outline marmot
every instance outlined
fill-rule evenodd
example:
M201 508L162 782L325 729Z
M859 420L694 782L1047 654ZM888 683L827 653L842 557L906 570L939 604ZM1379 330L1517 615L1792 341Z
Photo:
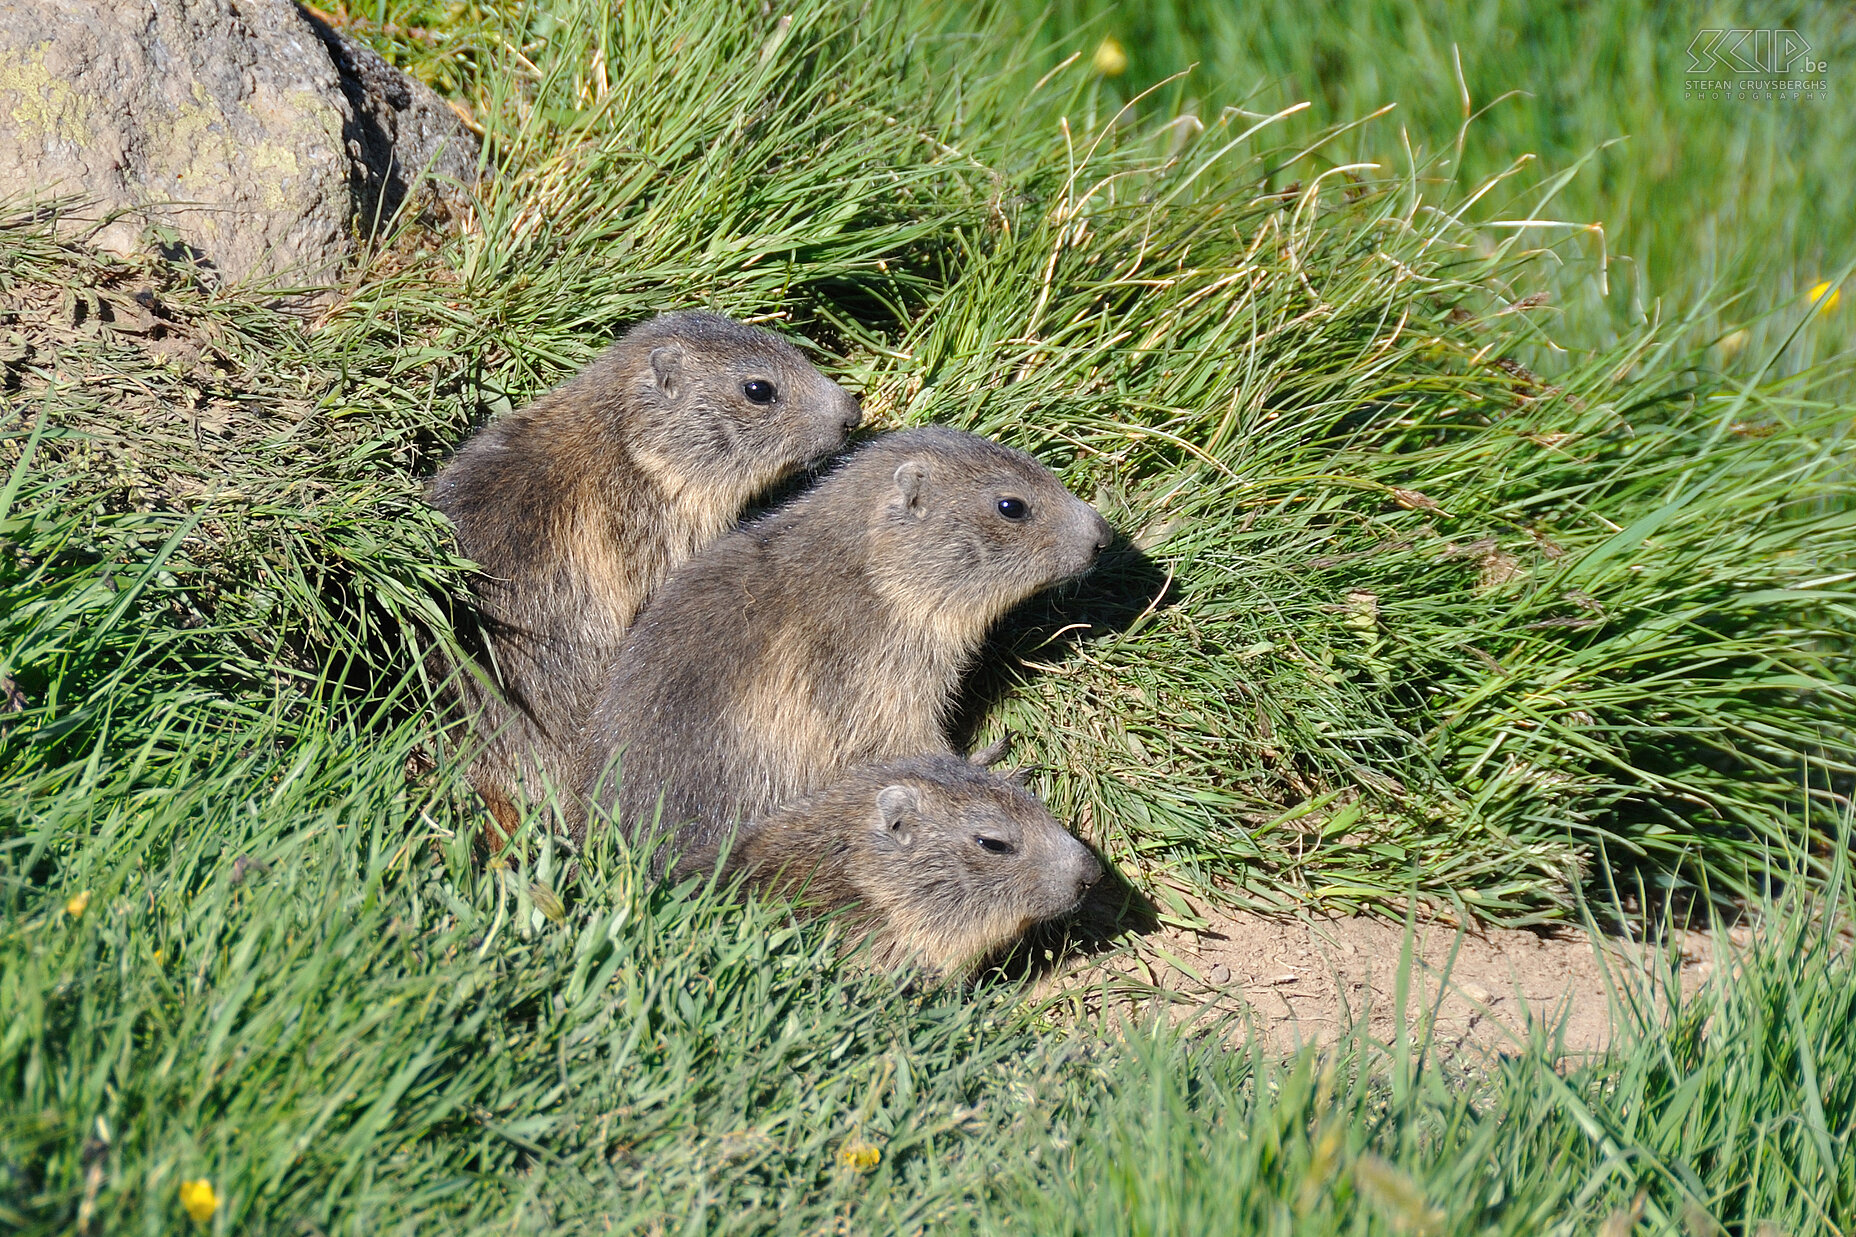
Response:
M950 751L944 724L961 677L994 621L1029 595L1087 571L1114 536L1108 523L1031 456L973 434L935 427L888 434L861 447L802 496L713 544L667 580L627 637L613 681L593 709L583 756L583 785L629 834L649 821L662 794L662 823L688 846L714 841L735 824L833 782L851 766L909 755Z
M1011 781L956 756L930 755L856 768L831 786L766 814L734 835L719 878L744 875L749 885L772 892L799 893L809 911L845 910L855 937L868 937L873 960L884 966L915 965L945 976L968 971L1037 923L1069 914L1104 873L1096 857L1054 819L1038 800ZM715 871L719 848L712 843L678 860L672 879Z
M571 380L479 431L432 480L428 500L453 521L463 551L483 569L474 587L481 639L482 674L455 673L452 708L474 722L481 747L469 774L505 835L516 826L516 792L538 797L547 783L576 792L572 771L580 731L599 689L609 680L620 642L644 601L671 569L733 526L745 504L777 481L839 450L862 418L859 400L817 371L797 348L766 331L710 313L666 314L633 328Z

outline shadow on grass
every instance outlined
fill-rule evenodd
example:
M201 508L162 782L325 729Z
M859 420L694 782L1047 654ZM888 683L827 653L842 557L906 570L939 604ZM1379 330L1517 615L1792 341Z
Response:
M1146 617L1176 603L1177 593L1173 578L1120 531L1091 572L1074 582L1042 593L1013 610L992 632L956 703L949 734L957 750L971 751L987 719L1011 692L1043 675L1036 663L1062 660L1085 642L1112 633L1125 633Z

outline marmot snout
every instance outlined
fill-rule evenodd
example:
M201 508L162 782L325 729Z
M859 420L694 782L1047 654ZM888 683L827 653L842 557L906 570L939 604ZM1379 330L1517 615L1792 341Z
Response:
M926 756L857 768L828 788L775 810L741 830L730 849L722 876L745 874L749 885L773 891L800 892L805 906L816 911L844 909L859 935L868 935L873 957L881 966L915 965L947 975L967 971L1038 923L1068 915L1104 872L1094 855L1056 822L1037 799L1010 781L954 756ZM717 849L711 845L681 860L674 871L678 877L714 870Z

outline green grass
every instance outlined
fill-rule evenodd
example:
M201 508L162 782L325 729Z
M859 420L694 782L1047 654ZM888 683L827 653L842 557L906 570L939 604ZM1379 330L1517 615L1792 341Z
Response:
M1270 1231L1589 1231L1644 1191L1647 1224L1844 1232L1856 1224L1851 1157L1847 840L1856 518L1848 498L1849 366L1762 343L1724 370L1699 299L1651 324L1539 312L1552 257L1457 219L1470 182L1422 157L1342 174L1333 163L1355 138L1207 107L1195 137L1146 104L1113 123L1113 86L1051 44L1079 35L998 14L810 3L783 24L750 6L385 5L356 27L465 103L485 131L490 177L461 236L387 238L308 316L273 308L274 288L206 288L182 268L92 255L19 205L1 218L0 669L21 697L0 723L0 1222L27 1231L172 1231L183 1178L215 1182L218 1231L741 1230L1185 1231L1227 1213ZM1167 893L1321 911L1425 904L1500 923L1571 919L1613 884L1674 908L1751 897L1768 925L1733 980L1676 1009L1645 998L1612 1057L1563 1071L1547 1035L1486 1075L1441 1068L1406 1041L1287 1063L1218 1035L1075 1024L996 981L971 992L912 993L848 966L780 910L653 887L636 856L599 847L570 872L538 842L500 868L472 861L473 804L435 753L420 666L467 571L419 486L470 427L554 384L643 314L697 304L767 321L811 343L884 427L939 420L1034 450L1127 535L1095 578L1016 617L994 643L962 724L982 740L1010 726L1045 798L1171 918L1192 914ZM1442 106L1415 66L1390 56L1420 109ZM868 1174L838 1158L865 1143L882 1151ZM1821 331L1794 303L1772 329Z
M1406 146L1439 159L1439 179L1452 197L1508 173L1515 177L1468 213L1467 219L1551 219L1603 229L1533 233L1558 249L1566 268L1548 281L1561 343L1603 346L1627 339L1645 319L1677 319L1697 308L1704 343L1750 323L1749 335L1714 353L1716 361L1743 370L1783 343L1809 290L1856 263L1856 187L1846 157L1856 139L1856 22L1847 6L1813 0L1748 9L1724 4L1671 5L1642 0L1591 6L1475 0L1424 6L1357 0L1310 6L1290 3L1110 5L1099 0L1058 0L1044 26L1053 44L1088 54L1103 37L1116 37L1129 57L1125 75L1105 82L1103 105L1161 86L1141 107L1156 120L1191 114L1205 121L1233 102L1264 114L1306 100L1308 130L1396 108L1329 146L1332 159L1404 167ZM1695 97L1689 82L1734 76L1725 72L1691 73L1690 46L1701 31L1751 27L1795 30L1820 64L1825 90L1789 99ZM1786 349L1782 364L1793 370L1856 346L1856 321L1846 283L1843 308L1812 323ZM1541 190L1575 167L1578 172L1547 201Z
M544 849L530 863L486 868L471 858L455 786L405 772L417 734L326 713L295 729L259 723L218 744L172 715L167 740L57 785L10 786L5 811L33 821L6 845L0 1060L10 1100L0 1114L0 1219L18 1231L168 1232L180 1227L179 1182L205 1176L222 1198L215 1231L816 1231L841 1223L853 1231L1199 1232L1222 1225L1267 1232L1586 1232L1642 1195L1652 1231L1712 1232L1704 1216L1747 1232L1764 1219L1791 1233L1843 1231L1856 1217L1852 958L1835 925L1856 909L1842 868L1819 899L1769 904L1728 981L1678 1003L1620 974L1623 1033L1609 1058L1564 1068L1547 1025L1487 1075L1430 1060L1422 1021L1390 1046L1357 1035L1328 1057L1279 1061L1258 1042L1234 1049L1218 1032L1054 1025L1006 985L915 995L844 965L823 933L794 928L779 910L653 886L638 858L597 848L573 875ZM881 1156L865 1174L843 1163L860 1146Z

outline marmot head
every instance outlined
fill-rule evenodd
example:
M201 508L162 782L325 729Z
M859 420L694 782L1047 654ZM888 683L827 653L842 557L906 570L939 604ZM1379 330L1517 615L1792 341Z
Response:
M839 450L863 416L858 399L821 374L797 348L767 331L710 313L684 312L663 315L630 330L615 349L616 361L633 379L634 404L623 430L635 458L671 495L726 496L738 504L797 470Z
M735 866L744 867L760 882L801 889L824 909L853 907L852 922L867 928L874 958L884 965L913 964L948 975L966 971L1040 922L1068 915L1104 872L1094 855L1056 822L1039 800L1008 779L954 756L924 756L861 767L827 789L771 813L744 832Z
M1113 538L1113 529L1090 505L1068 492L1058 478L1030 455L976 435L937 426L887 435L856 453L851 464L877 492L871 505L872 570L880 589L905 610L924 606L930 613L983 630L1007 611L1035 593L1088 571Z

